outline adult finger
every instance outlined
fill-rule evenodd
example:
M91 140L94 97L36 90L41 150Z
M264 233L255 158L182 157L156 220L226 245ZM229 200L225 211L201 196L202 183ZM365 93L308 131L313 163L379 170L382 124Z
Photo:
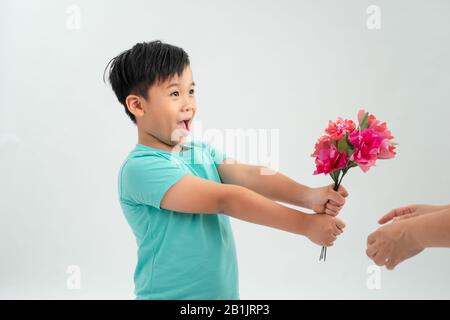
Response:
M407 219L418 216L418 214L416 213L410 213L412 214L407 214L393 218L393 221L395 221Z
M380 218L378 222L379 224L383 224L393 219L393 218L407 214L409 214L413 213L413 211L411 207L402 207L400 208L396 208L390 211L381 218Z
M377 254L378 250L379 249L375 246L369 246L366 250L366 254L369 258L373 259L376 254Z
M378 266L384 266L387 262L387 255L384 249L380 249L379 251L374 254L373 259L374 263Z
M386 268L389 270L394 270L398 263L395 259L390 260L390 258L386 264Z
M368 245L372 245L376 242L377 236L377 235L375 231L374 233L370 234L367 239L367 245L370 246Z

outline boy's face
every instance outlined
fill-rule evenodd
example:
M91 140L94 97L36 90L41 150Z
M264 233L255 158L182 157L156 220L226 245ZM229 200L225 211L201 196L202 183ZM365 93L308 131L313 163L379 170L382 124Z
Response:
M140 143L144 143L156 147L168 149L172 149L172 147L183 143L190 130L192 121L196 111L196 100L194 92L194 83L191 69L188 65L184 70L181 76L175 75L164 82L160 83L156 82L149 90L147 99L140 97L140 107L135 109L135 114L138 126Z

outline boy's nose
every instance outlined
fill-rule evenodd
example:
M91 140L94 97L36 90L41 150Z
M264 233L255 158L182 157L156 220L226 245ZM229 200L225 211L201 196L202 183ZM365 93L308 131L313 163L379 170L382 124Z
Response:
M188 103L186 103L183 108L183 111L189 111L194 108Z

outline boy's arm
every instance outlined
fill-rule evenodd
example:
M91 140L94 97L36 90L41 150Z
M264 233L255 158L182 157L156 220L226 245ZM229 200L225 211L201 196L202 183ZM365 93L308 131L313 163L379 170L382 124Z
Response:
M279 204L253 191L241 186L217 183L191 175L187 175L171 187L164 196L161 202L162 208L179 212L196 213L223 213L242 220L283 230L289 232L307 236L312 241L320 245L330 246L345 226L341 220L323 214L309 215Z
M345 202L344 198L348 195L347 191L342 186L339 193L334 191L332 187L312 188L301 184L286 176L267 167L254 165L250 165L239 163L237 161L229 159L219 165L218 170L221 178L224 183L242 186L262 195L272 200L291 204L305 208L312 209L317 212L324 212L335 216ZM328 199L331 203L327 204Z

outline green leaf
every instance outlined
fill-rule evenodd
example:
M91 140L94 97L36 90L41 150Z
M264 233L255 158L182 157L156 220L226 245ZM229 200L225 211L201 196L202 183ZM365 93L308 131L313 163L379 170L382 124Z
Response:
M349 161L348 165L347 166L348 169L355 167L359 166L356 164L358 163L356 163L353 161Z
M354 150L354 147L352 143L350 142L349 138L349 134L347 131L346 134L345 138L348 145L351 146L352 150Z
M347 151L347 147L348 147L347 143L345 139L340 139L342 140L339 140L337 144L337 148L339 152L345 152Z
M334 182L336 180L335 176L335 172L332 172L329 174L330 176L333 180Z
M338 180L340 173L341 170L339 168L338 170L334 170L336 171L330 173L331 178L332 178L335 183L335 185L338 181Z
M348 133L346 133L346 136L340 140L339 140L337 144L337 148L339 152L344 152L348 155L346 156L350 156L352 155L354 151L354 147L353 146L350 142Z
M367 127L368 129L368 118L369 114L370 113L366 112L361 120L359 124L359 128L362 130L366 129Z

